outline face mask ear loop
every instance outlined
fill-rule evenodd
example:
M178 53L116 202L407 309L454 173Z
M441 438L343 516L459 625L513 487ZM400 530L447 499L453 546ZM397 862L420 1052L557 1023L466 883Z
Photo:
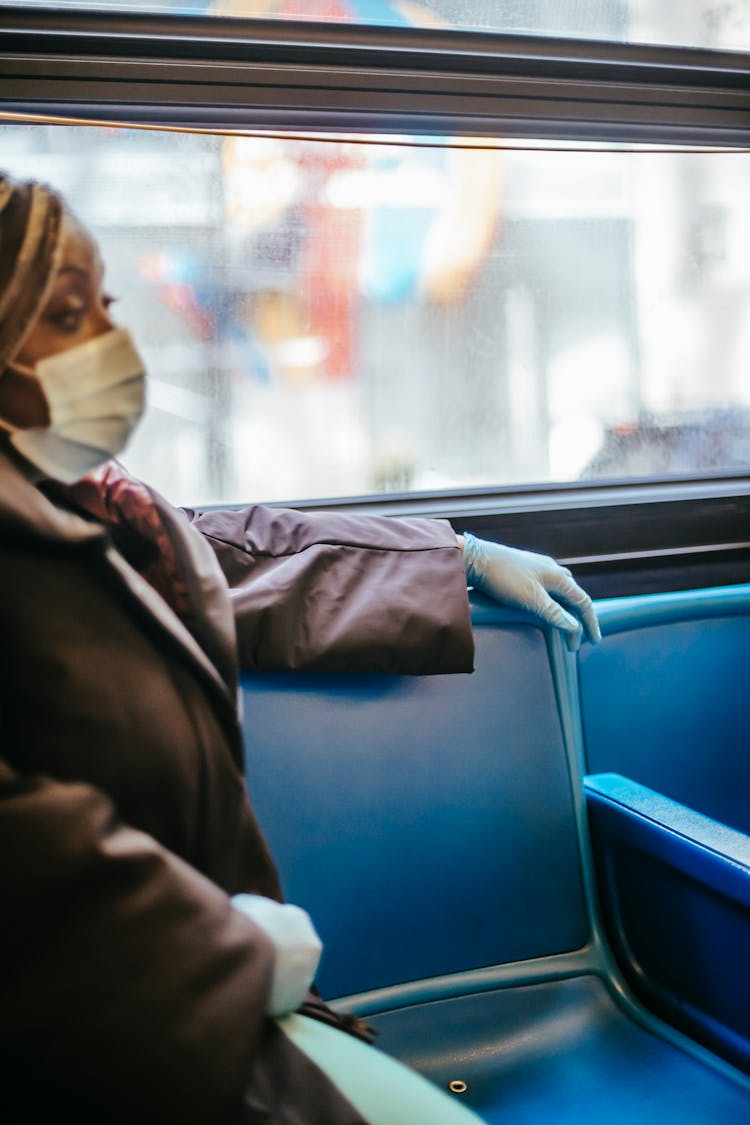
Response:
M2 412L0 412L0 437L4 434L12 434L14 431L14 427L3 417ZM0 372L0 379L1 381L8 370L13 370L15 366L11 361L7 361Z
M26 365L13 358L7 360L3 369L3 375L8 371L25 376L30 376L38 378L37 372L35 366ZM0 374L0 379L3 377Z
M0 384L8 371L26 378L32 378L37 382L40 394L46 405L48 414L52 414L48 395L38 376L36 368L19 362L14 359L8 359L5 364L0 375ZM0 431L10 434L17 432L21 428L5 419L0 412Z

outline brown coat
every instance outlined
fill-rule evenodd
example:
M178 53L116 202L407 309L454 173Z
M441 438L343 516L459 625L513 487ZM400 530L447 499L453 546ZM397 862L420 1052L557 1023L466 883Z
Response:
M0 449L0 753L0 872L2 891L0 1014L0 1113L9 1122L43 1120L72 1108L78 1121L271 1122L359 1125L361 1117L264 1016L273 954L264 933L232 907L228 896L241 890L280 896L277 874L246 796L236 702L238 654L244 668L378 669L417 673L471 670L473 653L463 570L450 526L437 521L313 515L260 508L186 516L155 496L190 581L193 617L190 632L126 560L102 525L51 503L26 477L14 455Z

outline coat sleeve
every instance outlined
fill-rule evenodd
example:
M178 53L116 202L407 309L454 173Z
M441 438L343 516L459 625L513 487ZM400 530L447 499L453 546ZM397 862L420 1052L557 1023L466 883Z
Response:
M0 991L0 1046L4 1110L22 1099L24 1112L7 1120L43 1121L45 1107L59 1117L63 1106L75 1110L75 1120L217 1122L232 1121L264 1031L266 1001L273 961L273 950L264 933L235 909L221 890L148 836L118 822L110 801L95 788L20 775L0 758L0 866L3 890L3 918L0 940L4 970Z
M375 671L419 674L472 671L474 651L464 568L455 535L448 521L320 513L254 506L240 510L220 510L186 514L212 545L229 584L234 608L241 665L248 670Z

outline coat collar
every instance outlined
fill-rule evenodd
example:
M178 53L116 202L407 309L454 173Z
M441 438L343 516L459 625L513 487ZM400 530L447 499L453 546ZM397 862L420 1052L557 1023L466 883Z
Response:
M226 580L214 552L200 532L192 526L184 512L175 508L149 486L149 491L171 539L187 580L193 613L193 627L202 647L211 659L232 692L237 692L239 677L235 620Z
M115 548L105 527L55 505L38 489L25 471L26 464L7 448L0 448L0 540L20 536L50 543L89 548L99 552L124 589L136 603L138 609L174 643L198 670L224 708L229 706L235 719L238 675L233 615L225 581L210 547L184 517L157 494L149 490L170 534L189 580L196 630L200 643L164 600Z
M13 534L51 542L65 542L71 544L92 543L106 538L106 532L102 526L84 519L74 513L56 507L34 486L34 473L6 442L0 445L0 515L4 539Z

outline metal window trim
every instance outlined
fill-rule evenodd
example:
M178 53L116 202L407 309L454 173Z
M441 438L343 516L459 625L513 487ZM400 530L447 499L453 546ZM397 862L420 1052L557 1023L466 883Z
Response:
M349 57L353 65L388 68L396 57L408 68L445 69L446 58L456 65L486 69L489 61L536 77L543 67L565 76L578 75L584 69L603 79L616 67L623 75L636 72L662 80L665 71L675 76L688 75L692 86L699 80L714 85L719 74L723 83L744 87L750 61L750 52L610 41L601 39L515 34L454 29L283 19L263 19L192 15L76 11L36 5L32 8L0 2L4 35L36 45L51 44L54 51L73 41L77 54L102 55L116 51L128 57L150 54L158 58L212 57L245 61L327 62Z
M292 21L84 13L3 6L0 36L0 108L49 112L54 104L71 115L88 107L95 117L122 121L255 128L300 128L332 131L530 137L642 143L750 146L750 53L464 31Z
M502 137L511 141L538 140L550 144L561 143L667 146L683 149L718 149L742 152L750 149L750 131L708 123L703 125L670 123L614 122L609 119L575 122L550 118L542 119L522 114L500 120L495 115L477 116L455 112L448 115L408 114L393 109L384 124L382 107L376 112L316 108L253 105L252 109L235 107L177 106L169 104L130 104L102 101L95 103L55 98L35 100L3 99L3 81L0 77L0 110L21 115L72 119L83 124L94 123L124 126L196 130L211 132L295 132L429 136L469 136L479 138L497 138L502 125Z
M718 500L750 499L750 474L739 471L733 473L664 477L627 478L597 481L531 483L522 485L492 486L427 491L391 492L352 496L340 496L312 499L292 499L268 502L268 506L289 506L309 510L349 509L371 514L443 516L447 518L472 518L492 513L514 514L540 511L597 510L649 504L659 505ZM208 510L228 505L207 505L201 510Z

